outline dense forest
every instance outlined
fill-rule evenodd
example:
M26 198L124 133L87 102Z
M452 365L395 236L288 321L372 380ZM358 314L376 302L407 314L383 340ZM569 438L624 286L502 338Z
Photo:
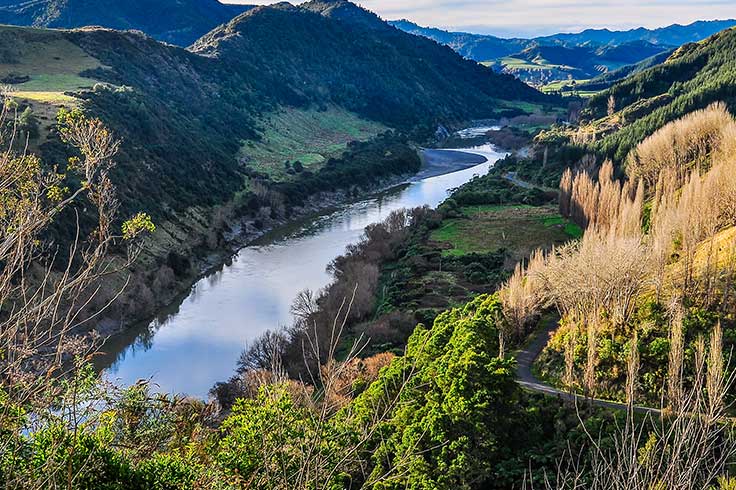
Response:
M356 489L733 490L736 443L732 425L734 386L729 352L736 341L736 123L734 114L736 31L726 30L701 43L681 47L664 63L634 73L588 101L570 99L565 122L541 128L542 116L513 118L531 107L560 109L561 101L463 58L447 47L398 31L367 11L340 0L317 0L304 4L254 8L210 32L186 51L135 33L101 29L55 32L14 29L0 32L19 42L0 52L6 61L23 58L28 46L40 41L74 55L94 87L70 92L79 105L56 111L50 134L44 134L28 100L3 93L0 121L0 364L0 487L8 489ZM437 127L483 116L510 123L465 143L492 141L507 145L510 154L453 191L436 210L422 207L391 212L326 267L332 281L321 291L304 290L293 300L293 324L266 332L245 347L231 378L213 385L210 400L160 393L152 379L121 388L100 377L92 366L103 339L75 335L110 309L138 306L122 293L131 288L159 295L172 286L160 277L148 284L139 275L119 286L112 301L98 294L119 273L140 265L158 230L176 212L228 203L232 215L253 215L256 228L290 218L319 193L346 191L347 197L387 177L416 173L421 165L416 146L437 136ZM317 159L287 150L314 126L328 136L338 129L351 137ZM171 276L193 269L188 257L170 253L164 259ZM267 165L263 159L279 142L283 147ZM39 155L16 142L24 135Z
M253 6L223 4L215 0L190 0L184 1L154 0L140 0L121 2L114 1L66 0L44 0L32 2L26 2L19 0L4 0L0 5L0 22L13 25L58 28L74 28L93 25L122 30L137 30L142 31L158 40L182 46L187 46L216 26L228 21Z

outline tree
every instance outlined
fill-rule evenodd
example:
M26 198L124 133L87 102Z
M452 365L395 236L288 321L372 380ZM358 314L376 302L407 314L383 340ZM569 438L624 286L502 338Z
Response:
M369 420L374 409L381 406L386 393L396 393L395 387L407 383L399 403L371 446L373 476L391 473L395 476L374 488L389 489L418 488L480 488L500 477L496 464L504 458L505 448L513 446L513 428L520 390L514 379L513 360L498 358L497 331L496 322L501 312L500 302L495 296L481 296L464 307L445 312L436 319L431 330L419 325L410 339L405 358L397 358L373 385L355 401L356 411Z
M58 127L62 140L77 151L78 155L69 159L64 174L57 167L47 171L37 156L28 153L14 151L12 145L18 117L8 95L4 95L0 119L0 127L11 128L0 134L0 143L6 147L0 154L0 307L0 425L6 433L0 440L0 454L14 454L23 444L22 432L29 424L62 423L76 429L84 418L76 396L89 382L89 376L81 375L85 358L94 348L85 338L76 335L76 330L92 321L99 312L87 313L86 307L94 297L100 281L107 275L131 263L140 251L138 237L154 228L149 216L141 214L123 224L123 231L115 231L117 203L114 187L108 175L119 143L98 119L89 119L79 110L59 111ZM3 468L6 481L28 488L41 487L63 475L66 486L70 488L74 475L75 447L55 438L49 450L69 451L67 467L54 464L40 470L44 479L24 481L23 462L10 459L11 464ZM94 224L86 232L77 224L76 237L71 243L50 243L45 232L62 215L70 216L80 224L82 211L78 205L83 203ZM110 247L119 242L127 244L124 260L107 258Z
M645 417L636 417L633 402L628 404L625 423L615 433L611 444L603 445L595 434L589 434L590 449L588 465L579 456L570 452L559 464L558 473L543 486L548 490L625 490L676 489L689 490L714 489L731 489L734 482L727 477L731 460L736 453L736 440L731 432L729 417L724 402L734 377L727 377L724 370L721 329L718 325L711 333L709 347L703 337L696 342L693 359L693 374L688 387L680 376L674 380L676 400L670 400L669 410L648 413ZM632 394L638 374L638 356L633 347L629 352L628 391ZM679 357L675 370L681 371L683 359Z
M608 99L607 106L607 115L610 117L614 115L616 111L616 100L613 94L611 94Z
M39 122L30 106L25 108L18 118L18 129L20 136L24 138L35 139L39 137Z

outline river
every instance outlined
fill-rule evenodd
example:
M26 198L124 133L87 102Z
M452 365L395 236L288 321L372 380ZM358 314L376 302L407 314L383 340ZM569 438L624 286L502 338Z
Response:
M304 289L319 290L331 280L325 269L329 262L344 252L346 246L357 241L367 225L382 220L393 210L428 205L434 208L447 197L448 191L470 180L474 175L485 174L493 163L504 155L488 145L466 149L449 151L431 150L433 163L409 182L318 215L302 219L265 235L240 251L218 270L201 279L178 302L159 314L154 321L128 329L125 333L109 339L103 347L104 354L99 360L108 378L119 384L129 385L141 379L149 379L162 391L206 398L213 383L226 380L233 374L237 359L247 343L267 330L291 323L290 306L296 295ZM487 159L485 163L449 173L426 177L432 173L462 167L454 159L462 157L456 151L479 155Z

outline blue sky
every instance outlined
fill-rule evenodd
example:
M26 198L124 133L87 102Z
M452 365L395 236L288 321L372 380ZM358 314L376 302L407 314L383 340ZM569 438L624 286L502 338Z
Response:
M640 26L649 27L658 27L675 23L685 24L698 20L736 18L736 0L518 0L358 0L360 4L389 20L406 18L422 25L507 36L529 36L578 31L589 27L596 28L626 29ZM274 2L267 0L223 0L230 3L267 4Z

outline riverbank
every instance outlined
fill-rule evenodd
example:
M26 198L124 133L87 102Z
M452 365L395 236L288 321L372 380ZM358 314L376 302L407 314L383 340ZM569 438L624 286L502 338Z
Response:
M481 154L471 153L472 149L465 151L450 149L420 149L420 158L422 162L422 167L419 172L412 177L412 180L420 180L461 170L475 166L486 162L487 158Z
M211 252L200 259L198 276L191 282L190 288L199 279L219 269L238 251L282 227L320 215L350 203L362 200L400 185L440 176L468 169L487 162L488 157L474 147L466 149L433 149L421 148L417 150L422 164L418 172L411 175L399 175L379 181L360 190L357 194L349 189L343 189L333 192L323 192L309 198L305 205L294 209L289 218L271 219L260 227L256 227L256 219L252 216L243 216L231 219L227 223L226 230L223 234L224 244L221 250ZM181 291L176 297L185 291Z
M215 382L228 378L243 347L268 329L276 329L291 322L290 305L298 293L306 288L316 291L328 284L331 278L325 269L334 258L344 253L345 247L358 241L367 225L380 221L393 210L427 205L434 207L446 199L448 191L487 171L490 167L488 160L495 160L504 156L488 146L485 150L489 158L474 156L461 159L454 167L442 162L449 173L417 181L415 176L395 180L388 191L367 193L359 200L345 193L329 203L324 199L316 201L313 209L323 209L315 213L307 213L284 224L264 229L236 254L223 257L222 263L214 265L214 273L199 280L188 295L181 297L152 322L144 322L110 339L104 349L109 354L98 359L98 369L113 366L108 375L121 384L134 383L137 379L153 377L163 391L181 392L204 397ZM431 157L421 169L438 174L437 161ZM176 373L197 371L199 379L183 379ZM487 163L467 169L469 162L482 161Z

